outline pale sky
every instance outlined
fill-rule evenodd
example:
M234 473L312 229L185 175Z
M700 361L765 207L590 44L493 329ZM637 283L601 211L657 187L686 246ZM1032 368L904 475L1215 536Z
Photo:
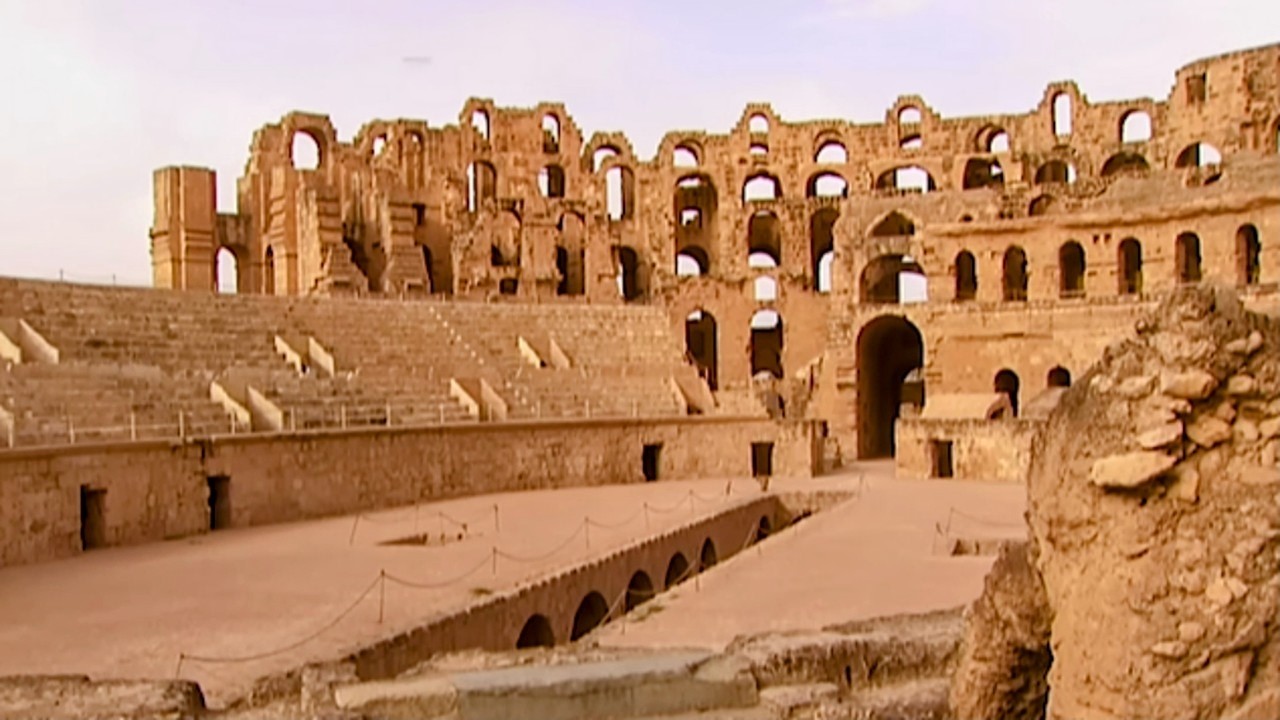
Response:
M767 101L787 120L835 117L876 122L899 94L917 93L943 116L1028 111L1051 80L1074 79L1092 100L1167 96L1176 68L1203 56L1280 41L1280 2L1269 0L737 0L733 1L489 0L352 2L244 0L0 0L0 275L45 277L150 284L151 170L171 163L207 166L218 170L220 210L234 211L233 188L255 129L294 108L329 114L345 141L365 122L376 117L422 118L435 127L454 122L467 96L492 97L499 105L528 106L540 100L561 100L588 137L594 130L622 130L643 158L651 158L662 133L675 128L726 132L750 101Z

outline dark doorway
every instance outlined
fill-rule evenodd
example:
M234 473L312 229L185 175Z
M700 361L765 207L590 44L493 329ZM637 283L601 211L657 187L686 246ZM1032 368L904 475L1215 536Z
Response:
M670 559L664 578L664 588L669 589L687 578L689 568L688 561L682 553L677 552Z
M1238 280L1241 285L1251 286L1259 284L1261 275L1261 246L1257 229L1253 224L1247 224L1240 227L1237 232L1237 258Z
M1056 366L1049 371L1047 375L1047 385L1050 387L1069 387L1071 384L1071 372L1062 366Z
M859 456L863 458L889 457L895 453L894 424L900 413L900 407L904 400L903 386L911 372L923 366L924 354L923 338L918 328L905 318L896 316L883 316L868 323L859 334L857 356L858 380L858 401L857 414Z
M83 551L105 546L106 542L105 500L106 490L83 485L80 488L80 535Z
M955 300L960 301L966 301L975 299L978 286L976 260L971 252L964 250L957 255L955 261Z
M1142 293L1142 249L1140 244L1135 238L1126 238L1118 247L1118 261L1119 269L1118 273L1119 291L1120 295L1134 295Z
M640 256L634 248L623 246L616 246L615 250L618 273L619 290L624 299L628 301L633 301L641 298L644 292L641 274Z
M1178 236L1175 245L1175 257L1178 282L1186 284L1195 283L1201 281L1201 253L1199 237L1193 233L1184 233Z
M579 639L600 625L606 620L609 610L607 602L599 592L592 591L584 597L575 613L570 639L571 642Z
M771 523L768 516L761 516L757 528L755 536L755 542L760 542L769 536L772 531Z
M1004 253L1003 268L1003 300L1008 301L1027 301L1028 293L1027 255L1021 247L1012 246Z
M750 341L751 372L753 377L762 372L767 372L777 378L783 377L782 356L784 343L782 318L775 310L760 310L754 314L751 321Z
M1019 400L1020 380L1017 374L1008 369L1002 369L996 374L994 382L994 392L1005 394L1008 398L1014 416L1017 417L1019 410Z
M710 390L716 390L718 386L718 349L717 324L714 316L703 310L697 310L687 316L685 326L686 351L696 366L700 374L707 382Z
M636 572L629 582L625 602L625 610L628 612L654 597L655 591L651 579L643 570Z
M1083 247L1075 241L1070 241L1060 246L1059 257L1060 295L1064 298L1080 297L1085 294L1085 281L1086 259Z
M517 294L518 288L518 280L514 278L507 278L500 280L499 287L500 294L507 295L513 295Z
M644 444L642 454L642 469L645 481L650 482L657 481L660 476L660 461L662 444L659 443L655 444Z
M230 478L226 476L209 476L207 480L208 490L209 530L218 530L230 527L232 523L230 489Z
M950 478L954 476L953 457L953 441L947 440L930 440L930 447L932 470L932 477L939 478Z
M516 648L520 649L536 647L552 647L555 643L553 631L547 618L540 614L534 614L524 624L517 640Z
M768 477L772 476L772 466L774 443L770 442L753 442L751 445L751 464L753 477Z
M717 564L718 558L715 546L711 538L705 539L700 552L700 571L704 571L712 567Z

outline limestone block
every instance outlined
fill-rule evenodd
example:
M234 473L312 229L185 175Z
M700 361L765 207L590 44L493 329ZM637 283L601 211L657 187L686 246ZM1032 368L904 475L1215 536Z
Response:
M1183 432L1183 424L1179 421L1175 420L1149 429L1141 433L1137 438L1139 446L1148 450L1158 449L1172 444L1181 439Z
M1201 415L1186 426L1186 434L1194 442L1202 447L1211 448L1232 437L1232 426L1217 417Z
M1245 396L1254 394L1257 389L1257 381L1250 375L1241 374L1230 377L1227 382L1226 391L1229 395L1240 396Z
M1208 372L1201 370L1193 370L1188 372L1164 374L1161 381L1163 393L1173 397L1191 400L1201 400L1209 397L1218 385L1217 379Z
M1090 469L1089 481L1102 488L1122 488L1127 489L1141 486L1168 471L1178 462L1176 457L1153 451L1144 451L1111 456L1095 461Z

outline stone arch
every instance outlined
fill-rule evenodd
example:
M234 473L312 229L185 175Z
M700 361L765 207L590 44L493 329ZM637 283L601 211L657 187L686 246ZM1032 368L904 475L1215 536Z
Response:
M628 166L615 164L605 172L606 194L606 207L608 216L611 220L618 221L631 219L635 212L635 182L633 170Z
M1007 248L1003 257L1003 300L1008 301L1025 301L1028 297L1028 265L1026 252L1021 247L1014 245Z
M1008 368L1004 368L997 372L994 378L993 385L994 392L1007 395L1014 417L1018 416L1019 408L1020 379L1016 373Z
M979 153L989 153L993 154L1006 153L1010 152L1010 140L1008 132L1002 127L997 125L986 125L975 134L973 142L973 151Z
M813 175L806 184L806 196L810 198L848 198L848 183L842 175L829 171L822 171Z
M1239 227L1236 233L1236 256L1238 281L1240 285L1248 286L1257 285L1261 279L1261 245L1257 228L1252 224L1244 224Z
M706 380L711 390L718 390L718 324L714 315L703 309L697 309L685 317L685 346L686 354L698 370L700 376Z
M1065 137L1072 134L1073 107L1072 98L1066 93L1061 92L1054 95L1052 102L1052 123L1054 135L1058 137Z
M269 295L275 295L276 283L275 252L272 246L268 246L264 254L263 271L263 293Z
M1084 296L1085 291L1086 254L1083 247L1077 241L1068 241L1059 247L1059 264L1060 296L1064 298Z
M293 131L290 141L289 159L295 170L307 171L320 170L325 160L325 150L322 138L313 131L305 128L300 128Z
M1196 234L1191 232L1183 232L1176 237L1174 250L1176 279L1180 283L1186 284L1199 282L1202 278L1202 261L1200 240Z
M616 280L620 295L627 301L637 300L644 296L647 283L639 252L633 247L618 244L614 249L614 258L617 271Z
M748 222L748 256L758 253L767 254L773 261L775 267L780 267L784 256L783 252L781 223L776 214L771 211L762 210L753 213Z
M1142 293L1142 273L1143 257L1141 243L1135 238L1130 237L1122 241L1117 249L1117 267L1118 291L1120 295L1136 295Z
M1035 184L1057 183L1064 184L1074 183L1076 179L1076 170L1071 163L1058 159L1051 159L1042 164L1037 170L1035 176Z
M677 222L676 231L676 253L688 252L692 247L699 247L706 260L702 270L707 273L711 272L717 263L716 246L716 230L718 202L716 187L708 176L698 173L682 176L676 183L673 193L673 211Z
M899 110L897 118L898 124L903 125L917 124L921 122L922 118L921 110L917 107L909 105L903 107Z
M891 190L895 191L927 193L937 189L936 183L932 175L922 167L914 165L907 165L892 168L881 173L876 180L876 189L882 191Z
M819 292L829 292L831 287L830 267L834 250L834 226L840 214L833 208L821 208L811 216L809 225L810 255L811 272L815 289ZM824 281L824 262L826 276Z
M860 331L857 341L857 381L858 393L857 418L859 458L889 457L895 454L895 436L894 423L899 416L902 403L923 406L923 387L907 387L907 377L924 366L924 339L918 328L903 316L883 315L869 322Z
M907 274L927 277L918 262L909 256L898 254L886 254L875 257L866 264L860 274L860 301L866 304L898 304L903 302L901 290L902 276Z
M554 632L547 617L541 614L534 614L529 617L523 625L516 642L516 648L520 649L540 647L553 647L555 643Z
M1127 112L1121 117L1119 130L1121 143L1125 144L1147 142L1152 138L1152 127L1150 114L1145 111L1135 109Z
M496 170L492 164L486 161L475 161L468 166L467 176L468 184L468 211L475 212L485 203L496 199L497 193L497 175Z
M484 108L473 110L470 122L472 128L477 132L483 141L488 142L491 137L491 126L489 113Z
M557 224L558 238L556 250L556 267L560 277L557 287L557 294L574 296L586 294L585 229L585 219L575 212L561 214Z
M1111 156L1104 164L1100 173L1101 177L1107 178L1123 174L1142 176L1147 174L1150 169L1148 162L1141 154L1129 152L1120 152Z
M676 145L672 152L672 166L676 168L696 168L700 166L699 153L696 149L696 145L686 142Z
M1056 201L1052 195L1044 194L1033 199L1028 208L1028 215L1032 217L1046 215L1050 213L1056 203Z
M978 287L977 268L975 256L969 250L960 250L955 259L955 291L954 296L957 301L967 301L975 299Z
M679 552L675 552L671 557L667 565L664 577L664 589L670 589L687 578L689 574L689 563L683 553Z
M758 172L745 179L742 190L742 199L744 203L756 201L770 201L782 199L781 184L776 177L765 172Z
M570 642L578 640L605 622L609 614L609 607L608 603L602 594L596 591L590 591L581 601L574 615L570 638Z
M550 164L543 167L539 174L538 180L539 190L543 198L563 198L566 194L566 188L565 173L562 167L556 164Z
M1071 386L1072 378L1070 371L1064 367L1059 365L1052 368L1047 372L1046 383L1048 387L1052 388L1061 387L1063 388Z
M758 133L768 133L770 126L769 120L763 113L754 113L748 119L748 131L753 134Z
M214 287L216 292L220 294L234 294L239 292L240 286L240 258L236 251L225 245L218 248L215 253L214 266Z
M784 374L782 361L784 344L783 321L778 311L766 309L755 312L750 320L750 342L751 374L753 378L759 373L767 372L777 378L782 378Z
M653 598L656 594L652 581L647 573L642 570L637 570L632 576L628 584L624 604L625 612L630 612L642 604Z
M848 163L848 153L845 145L838 140L828 139L822 142L817 149L814 156L814 162L820 164L826 164L840 165Z
M710 269L710 260L704 248L695 245L691 245L680 250L675 256L677 277L699 277L708 274Z
M1003 170L999 162L993 158L985 157L975 157L969 159L966 163L962 185L963 190L976 189L987 187L1002 187L1004 183L1004 175Z
M701 547L699 559L699 571L705 571L716 565L718 562L716 547L712 539L707 537Z
M614 145L604 144L594 150L591 156L591 164L592 172L598 172L605 163L609 160L620 156L621 150Z
M561 126L559 118L554 113L547 113L542 117L543 152L549 154L554 154L559 153L561 141Z
M873 225L868 235L872 237L885 237L910 236L915 234L916 227L914 221L903 213L895 210L890 212Z
M1181 168L1202 167L1221 164L1222 158L1220 151L1214 146L1205 142L1196 142L1185 147L1175 159L1175 168Z

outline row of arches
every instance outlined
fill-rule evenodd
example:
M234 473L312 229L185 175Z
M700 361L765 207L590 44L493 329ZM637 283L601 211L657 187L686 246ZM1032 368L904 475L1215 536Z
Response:
M753 378L763 373L776 378L783 377L784 328L782 315L776 309L766 308L755 311L749 322L749 343L750 373ZM719 388L719 371L718 352L721 344L718 321L710 311L700 308L688 314L685 320L685 342L686 358L693 363L713 391Z
M577 641L610 620L611 610L609 600L599 591L591 590L583 596L574 613L567 642ZM677 551L670 558L666 566L661 591L668 590L697 574L706 571L719 562L715 543L707 537L701 546L696 566L692 566L683 552ZM558 641L551 620L543 613L534 613L526 619L515 640L515 648L553 647ZM620 607L624 613L629 613L655 597L659 591L650 575L643 570L637 570L630 576ZM768 516L762 516L757 523L754 539L758 542L770 533L771 525Z

